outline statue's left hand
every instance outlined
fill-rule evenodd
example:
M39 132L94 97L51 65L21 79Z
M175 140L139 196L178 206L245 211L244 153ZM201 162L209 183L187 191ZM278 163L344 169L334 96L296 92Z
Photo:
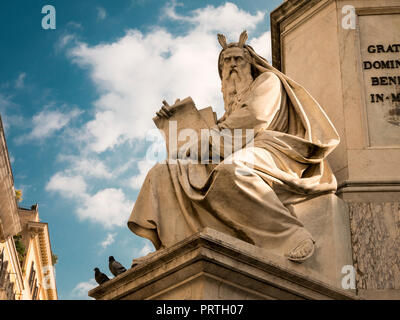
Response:
M163 105L159 111L155 113L157 114L157 116L161 118L163 117L167 118L167 119L171 117L173 113L172 110L171 106L168 104L166 100L164 100L162 101Z
M167 102L168 101L164 100L162 101L163 105L161 108L157 113L156 111L157 116L161 117L170 118L172 115L174 110L173 109L174 106L170 106ZM178 99L175 101L175 105L176 104L181 101Z

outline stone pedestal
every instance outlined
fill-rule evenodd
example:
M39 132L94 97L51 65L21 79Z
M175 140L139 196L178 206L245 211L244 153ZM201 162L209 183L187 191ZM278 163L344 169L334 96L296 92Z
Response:
M298 217L298 218L310 232L314 237L316 249L314 255L302 264L318 273L320 278L336 287L341 288L344 275L342 272L343 267L353 265L350 226L349 211L345 202L334 194L327 194L294 205L288 206L292 213Z
M399 0L288 0L271 13L273 65L305 87L322 106L336 127L341 137L341 145L329 156L329 161L337 178L339 185L337 194L348 204L350 213L353 262L357 272L357 290L367 297L398 297L400 286L400 172L399 168L400 160L400 6Z
M322 281L321 275L307 266L291 262L284 258L272 255L260 248L214 230L207 228L170 248L158 251L149 255L138 265L117 277L90 291L89 296L101 300L131 300L136 299L185 300L222 300L271 299L352 299L356 298L351 292L338 289Z

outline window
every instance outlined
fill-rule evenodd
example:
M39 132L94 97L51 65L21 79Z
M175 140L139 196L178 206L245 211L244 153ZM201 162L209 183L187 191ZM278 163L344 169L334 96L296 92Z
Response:
M38 288L37 281L35 281L35 286L32 297L32 300L37 300L38 296Z
M30 273L29 280L29 286L32 294L33 287L34 289L35 277L36 273L34 269L34 263L32 262Z
M6 295L8 300L15 300L14 285L14 283L10 281L10 277L9 274L8 274L6 291Z

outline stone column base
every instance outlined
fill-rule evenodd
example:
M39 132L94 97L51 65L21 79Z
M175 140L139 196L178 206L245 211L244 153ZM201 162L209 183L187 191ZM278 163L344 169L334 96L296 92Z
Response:
M272 255L263 249L211 229L207 228L202 231L171 247L150 254L142 259L140 264L89 292L89 296L101 300L145 300L149 299L172 300L234 300L259 299L358 299L352 292L338 289L321 281L318 274L306 266L291 262L282 257Z

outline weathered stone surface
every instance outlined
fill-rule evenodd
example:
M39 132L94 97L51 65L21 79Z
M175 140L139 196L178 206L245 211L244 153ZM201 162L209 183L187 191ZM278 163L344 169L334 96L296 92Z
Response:
M372 300L400 300L400 290L393 289L367 290L363 289L359 289L358 292L358 296L363 299Z
M288 0L271 13L272 48L274 65L291 77L303 84L322 105L338 131L342 142L328 158L339 184L338 195L350 205L350 212L353 254L357 271L357 288L360 296L368 298L399 297L399 249L398 202L400 198L400 172L398 168L400 161L400 136L398 114L399 102L396 102L398 91L398 70L397 66L399 42L400 4L398 0ZM342 24L350 10L344 6L352 6L354 10L355 26L346 28ZM391 68L378 69L382 62ZM374 68L374 61L379 61Z
M15 199L14 183L8 151L1 117L0 118L0 241L3 242L9 237L15 235L21 231L21 225L19 219L17 207L17 203Z
M354 264L357 272L356 279L358 289L400 289L400 202L386 202L384 203L349 203L351 222L351 229Z
M267 251L235 238L208 228L169 248L157 251L149 255L137 266L96 288L88 292L90 296L101 300L163 299L197 299L218 300L222 299L233 300L258 299L352 299L356 298L351 292L338 289L321 281L320 275L308 267L271 254Z
M289 0L271 13L271 24L273 59L274 65L290 77L304 85L323 107L337 129L341 138L341 143L329 157L329 161L340 184L353 181L379 181L386 183L396 181L400 186L400 173L397 169L400 157L400 127L387 121L394 121L390 115L399 107L393 101L391 94L399 93L394 85L371 85L371 77L398 75L397 69L373 70L363 70L363 61L387 61L398 57L398 53L366 53L369 45L386 45L398 43L398 31L400 8L398 0ZM345 29L342 25L344 15L341 8L348 5L353 6L355 10L357 27ZM385 103L371 103L371 94L381 94L385 93Z
M313 256L303 264L319 273L320 277L324 277L325 281L337 287L341 287L343 277L342 270L343 266L353 265L351 241L350 236L350 224L348 208L345 202L334 194L328 194L290 206L290 210L294 213L314 237L316 250Z

